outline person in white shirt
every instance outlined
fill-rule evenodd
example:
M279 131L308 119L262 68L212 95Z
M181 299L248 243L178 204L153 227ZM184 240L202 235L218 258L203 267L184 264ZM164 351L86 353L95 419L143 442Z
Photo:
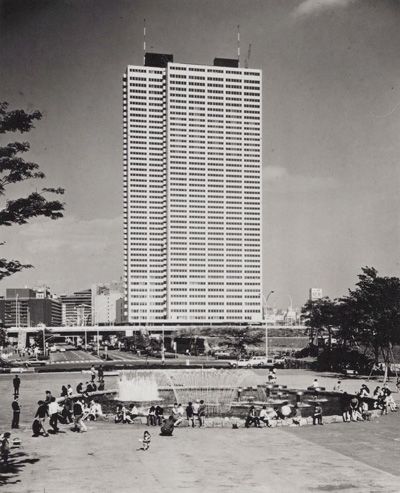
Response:
M317 378L315 378L312 385L313 388L319 388L319 383Z
M55 397L51 397L50 403L48 405L48 412L50 417L49 422L50 425L53 429L54 433L56 433L59 431L58 424L58 415L60 411L61 413L61 409L60 407L56 401Z
M179 407L177 403L174 403L172 410L172 415L174 418L174 425L177 426L183 421L183 414L181 415L179 411Z
M193 417L194 421L197 421L198 419L199 409L200 405L200 401L198 400L196 400L192 405L193 413Z
M259 413L259 421L265 423L267 427L271 427L271 425L269 422L269 416L266 405L263 405L263 406Z

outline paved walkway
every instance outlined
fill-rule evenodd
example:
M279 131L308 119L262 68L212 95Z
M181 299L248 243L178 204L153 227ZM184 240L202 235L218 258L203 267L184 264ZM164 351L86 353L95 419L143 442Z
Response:
M159 437L157 428L151 429L152 439L150 450L146 452L138 450L145 427L136 425L118 425L103 422L91 423L87 433L77 435L64 426L64 433L46 438L32 438L30 426L37 399L43 396L46 388L54 391L64 383L82 381L82 374L23 375L22 396L22 428L12 435L22 439L22 448L12 450L12 468L7 472L0 470L0 485L5 493L88 493L131 492L156 493L186 491L191 493L208 492L272 493L305 491L400 492L399 462L400 456L399 411L371 422L333 424L324 426L288 427L277 429L177 429L173 438ZM318 376L320 384L331 390L337 378L301 371L287 370L278 372L278 382L297 388L305 388ZM11 376L2 376L0 380L0 431L9 430L10 410ZM343 389L350 391L358 390L363 380L348 379L343 381ZM255 380L264 382L266 371L257 370ZM372 382L371 389L378 383Z
M353 423L301 428L281 429L177 429L173 437L159 437L157 428L152 429L152 444L147 452L138 450L144 427L106 423L93 423L86 434L77 434L66 429L66 433L46 438L32 438L29 432L20 432L24 446L18 452L23 454L13 460L22 462L19 474L10 476L4 487L6 493L86 493L131 492L156 493L183 491L194 493L230 492L235 491L261 493L320 491L361 492L399 492L400 479L398 475L399 443L394 441L393 430L398 427L399 416L392 415L381 419L386 423Z

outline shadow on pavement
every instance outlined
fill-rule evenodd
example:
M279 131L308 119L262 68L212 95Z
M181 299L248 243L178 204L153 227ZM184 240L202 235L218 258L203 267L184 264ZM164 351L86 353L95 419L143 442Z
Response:
M7 466L6 464L0 463L0 487L9 484L16 484L20 482L18 476L21 470L28 464L34 464L41 459L35 458L29 458L27 454L20 451L15 453L11 452Z

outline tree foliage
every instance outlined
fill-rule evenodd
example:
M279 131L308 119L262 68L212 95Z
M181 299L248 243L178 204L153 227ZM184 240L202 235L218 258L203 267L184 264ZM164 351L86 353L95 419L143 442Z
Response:
M0 205L0 226L22 225L27 223L30 219L43 216L54 220L63 217L64 204L58 200L50 200L45 197L49 194L63 194L64 190L60 188L43 188L39 191L35 190L25 197L18 198L13 200L9 199ZM44 179L45 175L39 168L39 164L26 160L22 157L30 148L29 142L11 142L0 146L0 197L5 197L9 186L35 179ZM26 133L34 127L34 123L42 118L40 111L26 112L20 109L9 111L7 102L0 102L0 134L4 134L17 132ZM31 266L30 264L23 264L17 260L10 260L0 257L0 280Z
M220 344L224 345L234 351L239 357L248 354L249 348L253 346L256 346L265 340L265 331L248 326L238 328L228 328L221 330L220 337Z
M328 334L328 338L329 342L327 346L331 347L332 332L337 323L337 304L328 297L315 300L308 300L302 309L302 314L305 324L309 329L310 337L313 338L319 336L325 332Z
M396 277L379 277L376 269L366 266L358 276L359 280L354 290L349 290L349 294L341 300L342 309L348 314L349 318L346 324L341 319L340 332L342 339L351 337L357 342L371 349L377 362L380 353L386 364L391 361L392 346L400 343L400 279Z
M355 289L349 290L348 295L333 301L328 298L306 303L302 310L306 325L312 330L316 330L318 334L325 331L331 336L334 331L342 349L359 348L365 352L371 352L376 363L381 356L385 363L391 362L391 354L393 345L400 344L400 279L396 277L385 277L379 276L377 270L369 266L362 268L361 274L359 274Z

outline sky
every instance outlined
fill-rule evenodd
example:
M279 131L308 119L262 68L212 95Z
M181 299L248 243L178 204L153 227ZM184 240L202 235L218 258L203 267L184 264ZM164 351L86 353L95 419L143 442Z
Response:
M236 26L240 24L242 61L247 55L251 43L249 66L263 69L263 260L264 292L275 291L268 303L286 307L291 296L295 305L304 304L310 287L321 287L325 296L343 296L354 285L363 265L375 266L381 275L400 275L399 247L400 243L400 174L398 160L400 153L400 0L0 0L0 100L8 101L13 108L40 109L44 116L34 130L20 138L31 143L29 159L39 163L47 177L44 185L65 187L65 217L59 221L35 220L28 225L3 228L1 256L18 259L36 266L2 281L0 289L47 284L58 294L88 288L92 283L119 279L123 272L122 215L122 77L126 65L143 63L143 21L146 17L148 51L172 53L176 62L210 64L215 57L236 57ZM27 186L9 188L8 198L26 192ZM19 135L2 135L0 144L17 139ZM42 187L37 181L29 187Z

